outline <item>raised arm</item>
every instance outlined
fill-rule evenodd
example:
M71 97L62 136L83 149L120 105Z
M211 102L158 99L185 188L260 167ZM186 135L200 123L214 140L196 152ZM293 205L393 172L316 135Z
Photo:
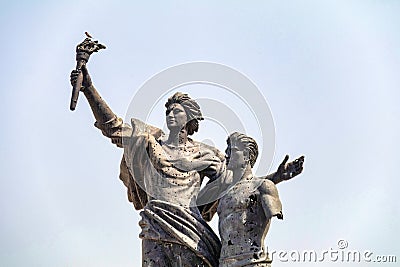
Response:
M84 94L87 99L96 120L95 126L100 129L105 136L111 138L112 142L118 146L118 147L122 147L122 136L130 136L131 132L131 127L123 123L122 119L118 117L113 113L111 109L103 99L93 85L91 79L85 64L82 68L83 80L81 90ZM80 72L81 71L76 70L72 70L70 77L71 85L75 84L77 78Z

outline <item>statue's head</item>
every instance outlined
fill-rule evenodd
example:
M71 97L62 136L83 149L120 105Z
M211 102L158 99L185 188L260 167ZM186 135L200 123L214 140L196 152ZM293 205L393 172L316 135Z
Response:
M180 130L186 128L188 135L191 135L198 131L199 125L199 120L203 120L202 114L199 106L196 101L191 98L186 94L178 92L171 96L168 100L165 105L166 109L166 120L167 126L169 130L176 129Z
M252 168L257 160L258 154L258 146L256 142L253 138L241 133L235 132L228 137L227 142L226 156L228 167L232 168L236 168L242 166L246 166L249 162Z

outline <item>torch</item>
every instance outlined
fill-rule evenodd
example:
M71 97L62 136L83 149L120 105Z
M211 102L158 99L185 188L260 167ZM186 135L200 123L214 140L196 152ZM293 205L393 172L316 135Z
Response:
M76 50L76 59L77 63L76 66L76 70L80 72L77 77L76 82L73 87L70 105L70 111L74 111L76 107L79 94L79 92L82 86L83 78L82 68L88 61L90 56L93 52L97 52L101 49L107 48L102 44L98 43L98 41L93 41L91 36L85 31L87 38L81 43L77 45Z

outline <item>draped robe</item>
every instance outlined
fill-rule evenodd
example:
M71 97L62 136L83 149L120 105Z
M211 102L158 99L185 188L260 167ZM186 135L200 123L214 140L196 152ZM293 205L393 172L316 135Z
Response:
M127 188L128 200L133 203L136 210L144 209L140 213L142 219L139 223L142 229L140 239L178 244L186 247L204 262L204 266L218 266L218 262L221 245L218 238L202 217L196 203L201 184L206 176L213 182L224 179L227 173L223 154L213 147L193 140L189 138L186 146L171 146L166 143L167 136L159 129L136 119L131 120L131 126L124 124L121 119L117 118L104 124L94 124L98 128L118 146L124 148L124 153L120 166L120 178ZM204 166L200 168L183 170L174 166L172 162L183 158L194 164Z

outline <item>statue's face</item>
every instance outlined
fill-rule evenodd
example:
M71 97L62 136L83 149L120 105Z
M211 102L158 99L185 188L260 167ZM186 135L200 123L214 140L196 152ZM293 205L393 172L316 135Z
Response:
M187 115L182 105L177 103L175 103L170 105L167 109L166 114L166 120L167 126L169 130L176 129L180 130L184 128L187 122Z
M225 151L226 155L226 158L228 166L227 168L233 170L243 168L247 165L246 158L246 150L244 146L241 142L235 142L235 140L231 140L230 144Z

